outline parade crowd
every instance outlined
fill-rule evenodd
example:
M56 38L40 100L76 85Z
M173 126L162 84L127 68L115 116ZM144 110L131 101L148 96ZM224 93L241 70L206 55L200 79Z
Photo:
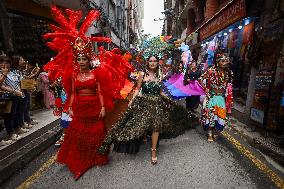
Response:
M61 146L57 157L57 161L68 166L75 179L79 179L88 169L95 165L104 165L108 163L108 155L111 150L120 153L136 154L147 137L151 137L151 158L150 162L153 166L158 163L157 150L160 139L177 137L186 130L192 128L198 119L194 113L198 106L202 106L201 124L207 132L207 140L211 142L215 141L222 130L228 125L227 112L232 106L232 74L229 68L230 61L228 55L222 52L216 54L212 66L205 66L198 63L191 55L188 48L185 44L173 51L174 41L170 38L155 37L142 41L140 46L130 52L122 53L119 49L105 50L102 46L95 54L91 42L110 43L111 39L104 37L91 37L85 36L88 27L99 15L99 11L91 10L78 30L77 26L82 16L80 11L68 10L66 14L56 7L51 7L58 25L51 28L53 32L43 35L44 39L49 41L47 45L58 52L57 56L51 59L42 70L36 65L32 66L20 56L9 57L5 55L0 55L0 82L3 99L7 98L11 104L4 114L4 124L8 135L7 139L1 140L4 145L21 138L21 134L27 132L34 124L29 115L30 109L31 89L25 89L23 81L37 78L42 83L41 88L46 108L54 107L54 115L61 117L61 124L64 129L64 137L58 142ZM107 131L104 122L105 115L114 108L115 101L122 99L121 90L127 88L128 84L134 82L133 90L128 91L129 104L127 109L117 122ZM186 107L176 102L176 99L186 98ZM70 16L73 20L65 17Z
M31 108L31 100L33 93L40 107L41 106L40 102L43 102L45 108L49 109L54 106L54 97L52 93L49 89L49 81L47 73L41 70L38 65L29 62L25 60L22 56L18 55L13 55L9 56L2 52L0 56L0 117L4 122L4 127L7 133L7 137L1 140L1 145L8 145L22 138L21 134L27 133L34 125L38 123L35 119L32 119L30 114ZM26 86L25 81L30 82L30 86Z

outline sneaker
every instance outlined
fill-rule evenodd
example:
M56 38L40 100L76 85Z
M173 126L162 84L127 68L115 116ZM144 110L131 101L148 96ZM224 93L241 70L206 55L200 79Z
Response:
M22 137L16 134L12 134L9 139L9 140L16 141L22 138Z
M33 125L25 123L24 123L22 127L22 128L27 129L29 129L33 127Z
M17 132L17 134L23 134L28 132L29 130L30 129L20 128Z
M9 140L1 140L0 145L1 146L9 145L13 143L13 141L8 139Z
M30 119L32 120L28 123L31 125L35 125L39 123L37 120L34 119Z

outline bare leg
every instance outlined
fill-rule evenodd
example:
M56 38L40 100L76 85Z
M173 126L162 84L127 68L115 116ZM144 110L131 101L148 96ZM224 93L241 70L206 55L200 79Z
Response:
M213 136L213 128L211 127L209 127L208 132L208 140L209 142L213 142L214 141Z
M218 139L219 135L219 131L215 129L213 131L213 137L215 141Z
M152 154L152 158L151 162L153 165L157 163L157 153L156 149L159 136L159 132L153 132L152 135L152 151L151 149Z

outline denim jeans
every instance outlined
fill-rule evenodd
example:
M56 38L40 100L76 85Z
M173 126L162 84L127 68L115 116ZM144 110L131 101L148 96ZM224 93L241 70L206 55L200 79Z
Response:
M30 123L29 122L31 121L30 114L30 107L31 93L29 91L25 90L23 90L25 96L24 101L24 111L23 109L24 117L24 122Z

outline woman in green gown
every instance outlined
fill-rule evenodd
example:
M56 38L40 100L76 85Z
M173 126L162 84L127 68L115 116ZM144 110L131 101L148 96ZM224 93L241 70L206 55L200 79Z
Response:
M163 94L162 80L159 67L157 56L150 56L147 61L147 68L145 72L140 72L137 83L137 88L135 92L127 110L121 118L108 133L99 151L101 153L107 152L112 143L114 143L114 151L122 153L136 154L139 150L141 142L144 136L150 133L151 135L151 162L153 165L157 163L157 146L159 135L166 136L167 138L179 136L186 128L190 127L190 120L191 116L183 107L178 105Z

